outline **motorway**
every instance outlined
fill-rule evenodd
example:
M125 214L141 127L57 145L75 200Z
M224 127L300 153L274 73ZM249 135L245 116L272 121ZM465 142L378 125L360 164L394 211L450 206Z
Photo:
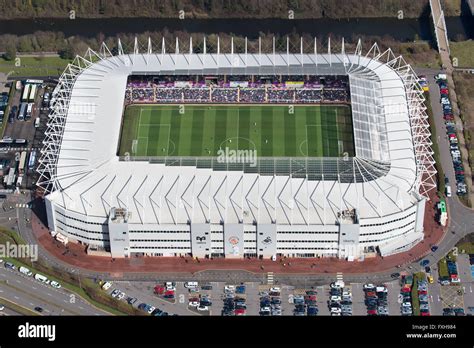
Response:
M25 276L17 271L0 267L0 304L2 297L7 300L27 309L34 311L34 308L38 306L44 309L42 315L107 315L108 313L94 307L77 295L63 288L57 289L53 288L49 285L40 282L31 277Z

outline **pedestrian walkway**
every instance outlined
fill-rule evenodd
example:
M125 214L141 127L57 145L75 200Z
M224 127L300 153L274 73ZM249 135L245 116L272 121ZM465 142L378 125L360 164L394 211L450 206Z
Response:
M409 260L419 258L430 252L430 247L437 244L443 236L443 230L435 221L435 209L425 209L425 239L409 251L385 257L366 258L364 261L350 262L332 257L316 258L287 258L285 264L267 259L227 259L223 258L215 259L199 259L200 263L189 257L180 258L172 257L146 257L123 259L113 259L106 256L102 257L87 255L85 245L69 243L67 253L65 246L52 239L48 231L35 214L32 215L32 228L35 240L55 259L62 263L67 268L72 267L76 269L80 268L91 271L112 273L119 272L130 274L135 273L171 273L175 274L182 273L194 274L207 271L223 271L236 270L258 274L262 276L262 280L273 284L275 274L281 276L286 274L331 275L332 280L338 271L340 276L344 275L364 274L382 272L394 269L399 265L405 265ZM436 201L436 192L430 192L432 202Z

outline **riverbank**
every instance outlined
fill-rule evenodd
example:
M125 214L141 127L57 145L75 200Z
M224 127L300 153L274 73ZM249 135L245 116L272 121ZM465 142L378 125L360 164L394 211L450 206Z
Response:
M190 0L170 1L140 0L131 1L127 0L104 1L88 0L81 0L80 5L72 1L53 0L29 2L10 0L6 0L0 18L39 18L50 17L63 18L69 16L70 11L74 9L76 17L97 18L104 18L119 17L125 14L130 17L177 18L181 10L187 18L288 18L288 11L293 11L295 18L325 18L384 17L393 17L400 16L400 10L404 18L417 18L421 16L426 16L426 9L429 5L429 0L383 0L333 0L329 1L321 0L242 0L233 2L218 0L202 2ZM446 8L446 16L455 15L460 7L460 0L451 1L452 5Z

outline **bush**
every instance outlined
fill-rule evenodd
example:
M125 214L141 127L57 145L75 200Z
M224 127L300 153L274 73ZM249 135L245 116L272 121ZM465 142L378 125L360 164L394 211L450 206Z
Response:
M12 45L8 45L10 46L7 46L4 55L3 53L3 58L8 61L10 61L15 60L16 56L16 50L14 46Z

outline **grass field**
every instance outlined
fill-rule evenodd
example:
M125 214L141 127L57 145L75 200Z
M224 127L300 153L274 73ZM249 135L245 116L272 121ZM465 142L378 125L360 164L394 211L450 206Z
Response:
M255 150L258 157L328 157L353 156L354 152L351 111L348 105L308 105L294 106L293 114L288 106L262 105L185 105L181 113L178 105L130 105L125 111L122 128L122 133L119 151L119 155L162 157L163 156L217 156L219 149L240 150Z
M474 68L474 55L471 53L474 52L474 40L469 40L465 41L456 42L450 41L449 46L450 44L450 51L453 62L457 62L457 67ZM456 59L456 61L453 60Z
M64 70L67 65L70 61L59 57L43 57L39 56L33 57L26 57L20 56L18 61L13 60L11 61L7 61L0 57L0 73L10 74L9 76L15 77L16 76L26 76L30 77L39 76L59 76ZM20 65L16 66L17 61Z

